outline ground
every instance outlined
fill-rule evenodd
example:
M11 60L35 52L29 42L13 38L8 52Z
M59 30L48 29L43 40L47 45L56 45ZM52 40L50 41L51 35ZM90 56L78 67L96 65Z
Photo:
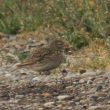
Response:
M38 73L28 70L26 70L22 69L10 72L8 67L6 67L2 68L4 67L0 68L0 110L51 110L105 110L110 110L110 77L109 72L99 71L95 71L89 70L82 74L80 73L73 74L68 72L65 76L61 73L60 72L57 76L53 74L47 76L43 75L39 75Z
M100 46L100 48L97 48L98 52L102 54L102 57L101 57L93 52L94 51L89 51L88 53L90 57L88 57L84 54L81 54L85 51L84 50L76 53L76 57L75 54L69 55L67 55L67 60L59 69L54 71L49 75L41 75L37 72L30 69L32 68L26 69L15 69L15 64L19 62L26 57L26 53L27 54L35 47L40 43L30 38L24 42L23 39L17 39L16 41L15 36L9 39L5 38L1 41L0 46L0 101L0 110L105 110L110 110L110 75L109 66L107 70L105 70L102 68L97 69L96 67L105 67L106 64L110 64L104 58L106 52L105 49ZM76 69L77 70L78 67L79 71L73 71ZM87 61L90 65L88 66ZM95 49L96 51L96 47L95 45ZM101 58L104 60L100 60Z

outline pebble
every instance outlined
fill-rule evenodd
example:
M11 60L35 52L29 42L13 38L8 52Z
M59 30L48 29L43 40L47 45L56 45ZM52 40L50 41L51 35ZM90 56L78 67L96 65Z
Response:
M78 82L80 83L84 83L85 81L86 80L82 79Z
M38 110L44 110L44 108L38 108Z
M20 99L24 97L24 95L17 95L14 97Z
M62 108L64 106L62 104L58 104L57 107L58 108Z
M102 110L106 109L106 106L99 105L97 106L91 106L87 109L90 110Z
M24 69L20 69L19 72L20 74L21 72L21 74L26 72L27 73Z
M8 73L4 75L6 76L4 77L11 77L12 75Z
M96 95L92 95L91 97L90 95L90 100L96 102L98 98L98 96Z
M18 100L14 99L10 99L9 102L12 103L18 103Z
M35 77L31 80L34 81L38 81L38 82L42 80L38 77Z
M95 79L95 77L88 77L89 80L94 81Z
M87 84L92 84L94 82L90 80L89 81L88 79Z
M70 98L70 96L68 95L61 95L56 98L59 100L64 100Z
M96 89L96 91L101 91L103 87L101 86L103 85L98 85Z
M73 110L73 106L72 108L71 106L66 109L68 110Z
M108 95L108 93L101 92L97 92L96 95L99 97L107 97Z
M75 102L76 105L79 105L81 103L79 102Z
M84 73L80 75L84 76L88 76L95 75L98 74L96 72L91 70L88 70Z
M55 102L48 102L44 104L44 107L53 107L53 106Z
M83 105L87 103L88 103L88 99L82 99L81 101L80 99L80 104L84 104Z
M69 90L73 89L74 86L67 86L66 89L68 90L69 88Z

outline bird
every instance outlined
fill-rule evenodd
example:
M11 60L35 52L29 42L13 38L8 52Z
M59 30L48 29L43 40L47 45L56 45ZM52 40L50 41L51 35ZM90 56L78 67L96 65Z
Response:
M37 71L44 74L50 74L50 71L56 68L65 61L66 57L65 59L64 50L70 47L69 46L69 45L66 40L62 40L61 38L50 37L46 37L45 39L46 43L42 46L41 46L38 48L37 48L31 52L29 56L19 64L16 66L19 68L28 68L28 69L30 68L35 71Z

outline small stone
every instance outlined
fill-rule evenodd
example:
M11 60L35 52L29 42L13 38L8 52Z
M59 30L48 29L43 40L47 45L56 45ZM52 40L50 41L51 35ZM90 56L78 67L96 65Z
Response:
M46 107L52 107L53 106L55 102L48 102L43 105Z
M84 69L82 69L78 72L80 72L80 74L86 73L86 70Z
M89 77L88 79L92 81L96 80L95 79L95 77Z
M80 101L80 97L76 96L75 98L75 102L79 102Z
M86 109L87 109L87 105L83 105L83 108Z
M23 74L23 76L28 74L26 73L21 73L22 76Z
M78 82L80 83L84 83L85 81L86 80L82 79Z
M17 95L14 97L20 99L24 97L24 95Z
M70 107L67 108L67 110L72 110L74 108L70 106Z
M31 80L34 81L40 81L42 80L38 77L35 77Z
M103 87L101 86L103 85L99 85L96 89L96 91L101 91Z
M96 106L91 106L87 109L90 110L102 110L106 109L106 106L103 106L100 105Z
M45 93L43 93L42 96L45 97L51 97L53 95L47 92Z
M22 69L21 69L18 71L22 74L23 72L23 75L26 71Z
M98 75L105 74L105 71L100 70L96 70L96 72Z
M89 80L88 79L87 84L93 84L93 81Z
M98 97L99 96L93 95L90 97L91 102L92 101L97 101Z
M83 105L89 102L88 101L87 99L84 100L83 98L81 101L80 99L80 104L84 104Z
M95 94L99 97L107 97L108 95L108 93L100 92L99 92Z
M38 108L38 110L44 110L44 108Z
M63 105L62 104L58 104L57 107L58 108L62 108Z
M56 98L59 100L64 100L70 98L70 96L68 95L61 95Z
M12 103L18 103L18 100L14 99L10 99L9 102Z
M84 73L80 75L84 76L88 76L93 75L91 76L98 74L94 71L92 70L88 70Z
M68 90L73 90L73 87L75 86L68 86L67 85L66 90L70 91Z
M11 77L12 75L8 73L4 75L6 76L4 77Z
M79 102L75 102L76 105L79 105L81 103Z

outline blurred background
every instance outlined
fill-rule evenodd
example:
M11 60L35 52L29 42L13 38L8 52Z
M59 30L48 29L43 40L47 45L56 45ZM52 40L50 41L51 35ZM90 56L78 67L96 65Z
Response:
M110 60L109 54L110 48L110 16L109 12L110 8L110 1L108 0L0 0L0 38L2 39L4 35L5 37L9 36L13 36L13 38L17 36L20 41L21 42L28 39L32 38L37 39L41 39L45 36L51 35L63 37L70 43L73 48L74 52L74 56L76 54L78 57L78 61L81 57L81 62L83 58L84 59L83 63L84 62L83 66L86 66L84 57L85 58L89 58L86 61L90 68L104 68L108 67Z

